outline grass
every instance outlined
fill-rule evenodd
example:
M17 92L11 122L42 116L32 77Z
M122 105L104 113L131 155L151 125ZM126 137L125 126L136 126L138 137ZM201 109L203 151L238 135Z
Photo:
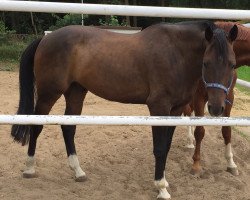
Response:
M250 82L250 66L243 66L237 69L238 78L246 81ZM244 94L250 95L250 88L248 88L241 86L238 84L236 84L236 86L240 91L246 93Z
M238 78L239 78L246 81L250 82L250 66L243 66L237 69Z
M28 45L31 41L33 41L36 37L32 35L25 35L5 34L0 34L0 71L14 71L18 69L18 66L21 55L24 50Z

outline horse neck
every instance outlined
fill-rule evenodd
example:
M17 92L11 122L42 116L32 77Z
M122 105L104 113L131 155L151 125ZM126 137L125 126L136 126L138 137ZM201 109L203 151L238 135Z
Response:
M203 58L205 50L205 46L204 33L198 31L190 30L190 32L187 32L188 37L186 38L184 37L182 41L180 39L179 47L180 51L185 50L181 53L186 56L184 56L184 60L185 64L183 65L184 69L184 73L190 75L191 80L196 81L201 77L202 71L202 66ZM184 48L182 47L186 47L186 49Z
M250 42L249 40L247 41L235 41L234 45L234 49L236 58L236 68L240 67L241 66L246 65L250 66Z
M234 43L234 51L235 51L237 67L239 67L243 65L250 65L250 29L240 24L238 24L238 35L236 40Z
M187 80L187 86L190 87L197 81L200 79L202 72L201 73L203 59L205 48L204 33L200 28L196 26L176 25L163 25L161 26L156 26L148 28L148 30L145 30L143 34L147 41L150 41L150 43L156 45L161 52L167 52L175 50L177 51L172 54L176 55L178 54L176 66L177 65L179 66L178 73L179 74L178 78L183 80ZM175 66L174 64L170 66ZM147 48L151 48L150 46Z
M236 40L234 43L234 50L236 57L236 68L237 68L243 65L250 65L250 28L248 28L238 23L232 22L216 22L216 25L223 29L228 33L235 24L238 26L238 35Z

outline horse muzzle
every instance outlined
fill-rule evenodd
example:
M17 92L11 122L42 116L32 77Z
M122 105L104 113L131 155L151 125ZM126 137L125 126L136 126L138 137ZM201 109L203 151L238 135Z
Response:
M226 106L218 105L213 105L209 103L208 104L208 110L211 116L216 116L214 117L221 116L223 114L225 107Z

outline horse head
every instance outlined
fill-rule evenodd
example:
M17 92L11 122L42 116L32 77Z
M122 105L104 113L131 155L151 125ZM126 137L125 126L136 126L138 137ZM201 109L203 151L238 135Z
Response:
M208 26L205 31L206 47L203 59L202 74L202 78L208 93L208 110L211 116L219 116L224 112L226 98L232 83L233 78L233 74L234 68L236 64L235 54L233 50L233 41L237 38L238 29L236 25L231 28L231 29L227 35L225 31L219 28L215 27Z

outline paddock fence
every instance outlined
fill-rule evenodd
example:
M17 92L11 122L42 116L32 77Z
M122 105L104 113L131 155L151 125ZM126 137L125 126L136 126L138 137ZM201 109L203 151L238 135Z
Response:
M22 1L2 0L0 3L0 11L32 12L59 13L91 14L96 15L112 15L133 16L156 17L186 18L213 19L244 20L250 20L250 10L214 9L186 8L168 7L137 6L119 5L90 4L74 3L57 3L49 2L27 1ZM212 126L216 125L223 126L250 126L250 117L167 117L159 116L161 117L151 116L75 116L53 115L0 115L0 124L48 124L53 125L57 124L72 125L82 124L89 125L141 125L168 126L182 126L191 125L196 126L201 125ZM241 82L249 88L250 83L246 83L238 80L238 84Z

